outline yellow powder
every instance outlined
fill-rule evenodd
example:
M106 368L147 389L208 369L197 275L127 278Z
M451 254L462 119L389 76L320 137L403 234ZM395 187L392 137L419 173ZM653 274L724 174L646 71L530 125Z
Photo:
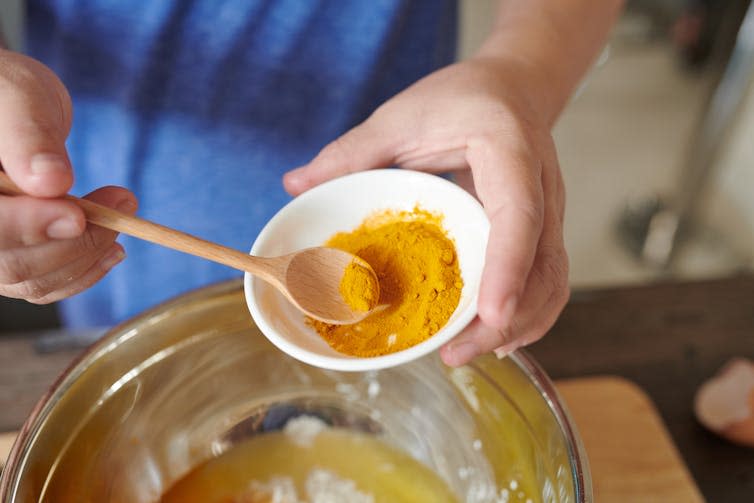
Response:
M371 265L379 281L379 304L388 306L372 314L359 323L350 325L331 325L310 319L308 323L337 351L354 356L367 357L386 354L402 350L424 341L443 327L457 307L463 285L454 245L443 229L441 216L416 208L412 211L382 211L367 219L354 231L335 234L326 244L357 255Z
M369 311L377 305L379 293L379 285L377 279L371 271L354 260L346 267L339 286L339 290L345 301L353 310L363 312Z

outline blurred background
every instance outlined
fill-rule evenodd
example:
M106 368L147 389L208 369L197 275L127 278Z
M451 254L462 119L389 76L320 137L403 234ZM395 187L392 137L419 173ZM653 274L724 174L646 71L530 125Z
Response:
M717 277L752 268L754 264L754 197L750 197L754 183L754 102L749 84L754 55L752 33L737 48L739 56L728 63L749 0L628 0L626 9L607 47L556 126L554 133L568 194L565 234L571 265L571 282L574 289L635 284L660 280ZM488 32L494 13L495 0L462 0L459 56L471 54ZM53 327L56 322L54 310L0 298L0 333ZM12 43L20 41L21 0L2 0L4 31Z
M721 119L721 134L711 134L703 127L722 114L708 105L727 66L749 0L629 0L607 47L553 131L567 190L565 237L571 264L571 282L574 288L623 285L669 278L715 277L751 267L754 248L754 141L754 100L749 98L751 73L743 72L740 88L727 88L721 93L735 110ZM484 37L494 16L495 0L468 0L462 3L461 55L471 54ZM677 232L673 232L673 209L685 213ZM741 104L734 102L740 90ZM741 61L737 68L753 62ZM674 233L673 247L668 245Z

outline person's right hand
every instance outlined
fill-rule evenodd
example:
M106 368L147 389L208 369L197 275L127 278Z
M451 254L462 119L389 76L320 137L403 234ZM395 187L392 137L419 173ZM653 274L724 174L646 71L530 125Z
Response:
M125 257L123 249L115 240L117 233L86 223L83 213L74 203L56 198L67 193L73 183L73 172L66 152L65 141L71 126L72 114L71 100L64 86L52 71L41 63L23 55L0 49L0 165L6 173L28 196L0 196L0 295L27 300L39 304L50 303L75 294L91 286ZM86 199L132 214L137 206L135 197L126 189L115 187L103 187L89 194Z

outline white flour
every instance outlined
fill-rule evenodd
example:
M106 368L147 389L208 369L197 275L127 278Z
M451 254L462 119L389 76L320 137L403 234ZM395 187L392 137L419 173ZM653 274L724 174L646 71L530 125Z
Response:
M253 481L250 486L250 492L237 499L238 503L374 503L374 497L358 490L355 483L350 480L341 478L331 471L322 469L313 469L309 474L305 482L305 499L300 499L292 478L283 476L274 477L265 483ZM312 447L315 439L319 433L328 428L327 424L317 417L302 415L287 422L283 431L288 438L299 447L307 448Z
M320 419L313 416L302 415L292 419L287 422L283 431L291 440L295 444L300 447L311 447L316 436L322 431L328 427L327 424Z
M268 503L374 503L374 497L358 490L353 481L341 478L332 472L321 469L315 469L310 472L305 483L306 499L300 499L292 479L288 477L274 477L268 483L252 482L250 489L252 496L251 503L258 501ZM242 498L238 503L248 501Z

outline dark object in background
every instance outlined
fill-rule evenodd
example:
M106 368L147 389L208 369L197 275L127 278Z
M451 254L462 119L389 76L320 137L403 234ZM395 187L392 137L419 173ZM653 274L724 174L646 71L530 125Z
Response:
M741 21L751 0L626 0L625 12L644 18L647 25L645 36L649 40L663 39L670 40L675 48L679 64L688 71L699 72L712 65L725 66Z
M686 6L674 22L671 31L671 38L678 51L680 61L689 70L703 70L709 63L714 63L716 59L724 64L732 48L739 26L749 4L751 0L688 0Z
M22 300L12 299L4 297L0 297L0 336L4 333L48 329L60 327L60 321L54 305L35 305Z

